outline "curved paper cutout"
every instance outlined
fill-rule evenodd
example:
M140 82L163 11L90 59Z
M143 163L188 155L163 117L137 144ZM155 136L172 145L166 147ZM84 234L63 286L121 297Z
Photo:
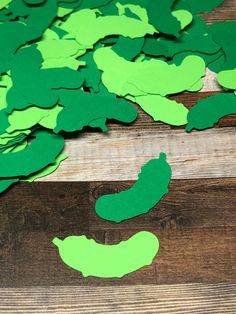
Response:
M62 150L64 146L64 140L61 136L50 133L46 131L38 131L34 133L36 137L26 148L16 153L12 153L0 154L0 178L27 176L46 167L46 166L55 162L56 158Z
M151 264L159 249L159 242L157 238L153 233L145 231L140 231L127 240L114 245L105 245L97 243L94 239L89 239L85 236L72 236L68 237L63 240L56 238L53 239L53 243L58 247L60 256L63 262L70 267L78 271L82 272L83 276L86 277L91 276L103 278L120 278L127 274L135 271L147 265Z
M202 100L199 100L195 106L191 108L187 116L188 124L185 131L190 132L194 129L201 130L206 129L212 127L216 123L223 117L230 114L236 114L236 96L232 93L221 93L223 94L214 95Z
M129 190L120 192L120 193L101 196L97 201L95 207L97 215L102 218L111 221L118 222L135 217L139 215L147 213L150 209L156 205L164 195L168 193L168 187L171 177L171 169L169 165L166 161L166 155L161 152L159 159L153 159L146 163L142 168L137 181Z
M104 131L108 131L105 123L107 119L114 119L126 123L132 122L136 119L137 115L137 110L131 104L126 101L122 99L110 97L104 97L95 94L91 95L79 90L74 91L66 90L59 91L60 99L60 104L64 107L58 115L56 128L55 126L54 131L57 132L62 130L69 132L82 130L83 127L89 125L95 127L90 122L95 120L99 123L96 123L96 127L100 127Z

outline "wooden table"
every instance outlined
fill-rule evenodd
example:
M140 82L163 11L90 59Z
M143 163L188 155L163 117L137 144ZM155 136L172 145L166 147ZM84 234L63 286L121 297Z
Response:
M71 156L55 173L39 182L31 184L21 184L12 188L0 198L0 313L58 313L182 313L236 313L236 160L236 116L230 116L223 119L213 129L186 134L183 128L173 128L156 122L140 111L139 119L131 126L111 124L109 133L86 132L67 140L66 149ZM141 230L150 230L157 234L161 243L160 253L151 266L146 267L119 280L107 279L83 278L79 273L68 268L59 259L57 251L50 241L55 236L63 237L73 235L86 234L103 243L111 244L127 238L134 233ZM170 186L170 193L148 214L119 224L109 223L98 218L94 213L94 201L102 194L116 192L130 187L136 179L141 165L151 158L158 156L161 151L166 152L173 171L173 179ZM208 73L202 93L180 95L176 98L190 107L199 99L220 92L212 73ZM236 19L236 0L226 0L225 4L212 13L204 15L208 22L230 19Z

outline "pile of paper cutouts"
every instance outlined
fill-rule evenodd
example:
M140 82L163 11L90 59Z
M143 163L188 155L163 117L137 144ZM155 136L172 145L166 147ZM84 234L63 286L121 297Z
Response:
M54 171L67 156L63 151L64 139L70 132L83 131L84 127L99 129L107 133L106 121L110 119L129 124L137 118L136 104L156 121L175 126L186 126L186 131L201 130L211 127L223 116L236 113L236 21L219 22L209 25L197 14L213 10L224 2L220 0L49 0L2 0L0 6L0 192L4 191L14 183L21 181L33 181ZM103 277L120 277L151 262L158 250L159 245L156 237L148 232L142 232L129 240L114 247L100 245L82 236L62 241L55 237L54 242L60 249L62 259L72 267L81 271L86 276L91 275ZM103 196L96 202L96 212L101 218L115 222L119 222L146 213L167 193L171 174L170 168L166 161L165 154L161 154L159 158L151 160L144 166L137 182L130 190L114 195ZM217 73L218 83L225 89L220 93L199 101L190 109L168 97L184 92L192 93L202 90L206 67ZM80 264L73 263L75 256L69 257L75 246L87 247ZM146 247L146 255L136 258L142 246ZM88 255L99 267L88 264ZM123 256L120 261L117 256Z

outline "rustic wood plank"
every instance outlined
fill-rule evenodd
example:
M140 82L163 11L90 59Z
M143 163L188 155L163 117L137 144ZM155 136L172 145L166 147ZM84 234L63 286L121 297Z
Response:
M223 4L215 9L214 11L207 13L199 15L204 18L207 22L207 23L211 23L220 21L231 20L235 20L236 18L236 0L225 0Z
M90 231L101 230L133 230L138 228L147 230L152 229L161 230L159 229L204 228L223 227L227 226L232 227L236 227L236 178L227 178L223 179L180 180L172 180L169 186L169 192L148 214L139 216L129 220L124 221L118 225L99 218L95 213L94 209L96 200L102 195L116 193L130 188L134 182L93 182L89 183L90 199L89 225Z
M45 183L21 184L13 188L1 198L0 215L1 219L0 240L0 287L19 287L33 285L41 286L46 285L103 285L164 284L199 282L215 283L225 281L233 283L236 279L236 270L233 266L236 258L236 245L235 241L236 229L236 178L234 179L196 180L175 180L170 187L170 192L157 207L145 215L120 224L106 222L94 216L94 202L99 195L128 187L132 182L124 182L117 185L113 183ZM119 280L109 279L83 278L80 273L65 266L60 260L57 250L51 242L54 236L65 237L71 235L85 234L96 239L98 242L112 244L128 238L139 230L151 230L159 237L161 244L160 252L153 265L146 267Z
M216 128L199 132L195 131L187 134L182 130L158 130L150 128L144 128L139 131L131 126L126 128L125 133L115 128L106 134L99 133L81 133L74 138L66 140L66 150L69 154L69 158L63 162L59 168L51 175L41 179L43 181L105 181L136 180L141 166L150 159L158 157L161 151L165 152L171 165L173 173L173 178L180 179L226 177L230 177L235 176L236 162L236 139L234 127L224 128Z
M147 313L170 314L217 314L230 313L235 314L236 310L236 284L226 284L222 283L213 285L199 284L173 285L162 285L158 286L154 285L129 287L126 286L116 287L52 287L42 288L34 287L22 289L0 289L0 312L5 314L14 313L34 314L47 313L63 314L82 313L115 313Z

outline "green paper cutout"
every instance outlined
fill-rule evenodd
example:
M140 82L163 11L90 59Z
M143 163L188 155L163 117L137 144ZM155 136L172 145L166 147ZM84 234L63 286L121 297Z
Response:
M36 137L27 148L19 152L15 153L0 154L0 178L13 177L23 176L27 176L32 173L40 170L44 168L48 165L55 162L55 159L59 154L62 150L64 146L64 140L61 136L57 135L44 131L38 131L34 133Z
M235 69L223 71L218 73L217 78L218 83L222 86L227 89L236 90L236 67Z
M27 143L27 141L22 141L24 142L18 143L12 147L6 148L2 153L4 154L10 152L17 152L23 150L25 147L26 149Z
M64 153L63 153L59 155L58 155L55 160L55 163L46 167L40 171L35 174L31 175L22 181L32 182L40 178L47 176L55 171L60 166L61 162L68 158L68 155Z
M108 131L105 123L107 119L114 119L126 123L132 122L136 119L137 115L137 111L131 104L126 101L122 99L110 97L105 97L97 95L90 95L80 90L73 91L67 90L62 90L59 92L60 99L60 103L64 108L58 115L57 122L57 126L53 129L57 133L62 130L69 132L82 130L84 126L90 125L90 121L97 120L96 127L100 127L103 132Z
M29 135L31 132L31 130L23 130L25 131L20 131L9 134L12 135L4 138L0 138L0 153L5 151L7 148L12 147L13 147L18 144L22 142L26 139L27 135Z
M159 159L152 159L143 166L136 182L129 190L115 194L103 195L97 201L95 206L97 215L102 218L111 221L120 222L146 213L158 203L164 195L168 193L168 187L171 177L171 169L169 165L166 161L166 155L161 152Z
M32 5L40 5L46 1L47 0L25 0L23 1L27 3L25 4Z
M93 9L98 8L102 6L106 5L113 0L95 0L97 1L91 0L83 0L80 6L80 9Z
M199 100L195 106L191 108L187 116L188 124L185 131L190 132L194 129L201 130L206 129L212 127L216 123L223 117L230 114L236 114L236 96L232 93L221 93L223 94L214 95L202 100Z
M168 39L163 37L158 40L151 38L147 38L144 46L143 50L146 54L154 56L161 56L163 55L169 58L173 58L173 60L168 61L169 64L173 64L180 65L187 56L192 55L198 56L202 58L207 66L208 65L218 59L223 53L219 48L219 47L211 38L206 32L207 27L204 27L205 22L199 18L195 16L193 23L182 33L180 38L176 39Z
M147 11L149 18L150 23L157 29L161 32L167 34L177 36L181 28L180 22L177 19L177 18L172 15L171 9L175 0L149 0L147 7Z
M160 121L175 126L179 126L187 124L187 115L189 110L182 104L178 103L175 101L159 95L148 95L146 96L140 96L135 98L135 102L147 113L152 117L154 121Z
M58 39L60 40L44 40L40 42L37 43L37 48L40 52L42 54L42 58L44 59L48 59L50 58L55 59L71 57L77 57L83 54L87 51L82 47L74 40L70 39L71 40L62 39Z
M71 14L67 21L62 24L61 27L62 28L69 33L68 37L74 36L80 45L86 48L92 48L94 44L104 37L111 35L121 35L125 37L136 38L145 36L147 34L152 34L156 31L153 26L149 24L142 21L124 16L99 16L97 17L95 11L85 9Z
M222 63L223 59L218 65L218 67L215 67L215 72L218 72L224 70L230 70L235 68L236 66L236 44L235 46L236 38L236 21L224 21L226 22L221 22L213 23L209 28L209 32L212 36L213 40L220 46L223 51L225 55L225 59Z
M10 76L6 74L4 75L2 75L0 82L0 112L3 108L4 110L7 106L7 101L6 99L8 91L9 91L12 86L12 81Z
M163 96L178 93L182 91L188 90L205 75L205 64L203 60L196 56L189 56L185 58L180 66L170 65L164 61L152 59L147 61L139 62L130 62L120 57L109 47L97 49L94 53L94 59L99 69L103 71L102 76L102 81L109 91L121 96L125 96L129 94L133 96L139 96L147 94L157 94ZM154 76L156 80L152 80Z
M7 113L6 112L5 110L0 110L0 134L4 133L8 126L9 126Z
M142 47L144 43L144 38L140 38L132 39L125 37L120 36L118 40L114 46L112 48L113 51L121 57L129 61L130 61L136 58L140 53L142 49Z
M218 73L222 68L226 60L226 58L224 53L221 49L220 52L221 52L218 56L218 58L209 63L208 63L207 67L212 71L216 73Z
M63 108L64 107L57 105L55 106L49 110L48 115L44 117L44 118L39 121L39 124L44 127L50 129L54 129L56 126L57 117L61 110L62 112Z
M19 181L19 179L18 178L14 178L12 179L8 179L4 180L0 179L0 193L4 192L6 190L13 184Z
M80 60L85 62L87 64L79 70L84 77L84 82L83 86L88 88L92 88L93 92L97 93L98 91L99 93L99 84L101 80L101 73L98 69L96 63L94 62L93 55L93 51L90 52L90 51L80 58Z
M62 89L60 88L69 89L75 89L80 88L83 83L84 79L84 78L81 72L75 71L69 68L65 67L61 68L57 68L43 69L41 71L41 76L42 80L47 84L45 85L49 86L54 89Z
M1 0L0 3L0 10L7 6L12 0Z
M215 43L208 33L207 35L208 27L205 21L199 17L195 16L192 23L181 33L179 38L174 38L160 37L159 39L151 38L146 38L143 50L144 53L154 56L164 56L169 58L173 58L176 54L180 53L184 53L185 58L188 55L195 54L195 52L198 52L206 54L215 54L219 51L220 47Z
M82 272L83 276L86 277L91 276L103 278L120 278L145 266L151 264L159 249L159 242L157 238L152 232L142 231L135 234L127 240L114 245L105 245L97 243L94 239L89 239L85 236L72 236L68 237L63 240L56 238L53 239L53 244L58 247L60 256L63 262L70 267L78 271Z
M193 51L195 52L190 51L182 52L176 54L173 59L168 63L170 64L174 63L176 65L180 65L186 57L190 55L194 55L199 57L203 59L205 63L208 68L215 62L223 55L224 55L222 51L220 49L219 51L213 54L209 54Z
M9 126L6 131L9 133L19 130L23 130L28 129L39 123L41 119L42 119L49 114L49 110L48 109L44 109L37 107L33 106L35 107L29 107L23 110L15 110L8 116L8 120Z
M216 8L216 7L221 5L224 1L225 0L177 0L174 5L174 9L184 9L188 10L192 13L195 14L207 12L210 12Z
M10 19L14 20L15 19L20 16L24 17L27 16L27 18L20 21L7 22L0 25L0 42L4 43L1 48L0 53L0 74L8 71L10 67L11 60L18 48L27 43L40 37L56 16L57 6L56 0L48 0L40 6L29 6L22 0L12 1L9 6L9 12L11 12ZM40 19L38 18L40 15Z
M37 105L39 107L47 108L51 107L57 103L58 99L57 95L52 92L50 88L45 84L44 80L41 76L40 69L42 58L40 52L37 50L35 45L29 47L20 49L15 56L12 62L11 67L11 73L13 82L13 86L8 93L7 98L8 106L6 109L9 113L14 109L23 109L33 105Z

